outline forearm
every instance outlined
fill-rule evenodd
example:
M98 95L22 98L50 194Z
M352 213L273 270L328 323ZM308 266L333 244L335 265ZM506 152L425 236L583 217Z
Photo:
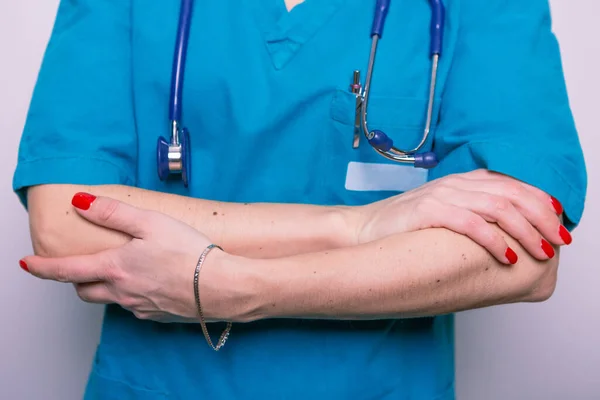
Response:
M84 220L71 210L71 198L77 192L82 191L119 200L137 207L164 213L199 230L230 253L252 258L270 258L323 250L348 245L352 234L340 208L295 204L248 204L211 201L117 185L95 186L63 185L47 185L29 189L29 208L33 242L38 253L55 256L92 253L121 245L130 239L125 235L96 226Z
M436 315L501 304L544 300L552 294L556 280L557 258L547 262L540 262L530 257L515 241L508 237L509 245L519 253L520 261L514 266L501 265L483 249L467 238L443 229L432 229L396 235L364 245L273 260L247 260L234 257L230 261L236 265L241 263L241 274L230 286L243 285L244 301L239 303L210 304L218 311L216 315L228 315L231 319L244 321L268 318L376 319L385 318L406 318Z

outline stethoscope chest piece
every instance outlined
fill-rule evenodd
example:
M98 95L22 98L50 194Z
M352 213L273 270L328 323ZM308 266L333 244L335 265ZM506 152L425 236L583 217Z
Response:
M190 140L189 131L184 127L178 135L174 136L174 140L168 141L163 137L158 137L157 148L157 154L158 176L161 181L166 181L170 176L180 175L184 185L187 189L191 176L191 165ZM178 129L176 126L172 129Z

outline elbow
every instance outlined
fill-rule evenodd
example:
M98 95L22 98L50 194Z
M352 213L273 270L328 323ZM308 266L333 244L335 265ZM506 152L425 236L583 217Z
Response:
M56 225L52 224L43 215L31 215L29 219L30 225L30 234L33 250L35 255L43 257L56 257L62 255L61 245L62 241L60 237L61 233L61 229L56 229Z
M69 234L73 231L70 221L71 216L69 210L61 206L60 196L57 196L58 190L51 186L47 187L38 187L29 189L28 198L29 208L28 206L30 237L35 255L46 257L57 257L66 255L65 253L66 247L69 242ZM73 245L72 239L70 244Z
M130 239L128 235L96 225L86 220L73 211L70 200L73 192L90 190L86 187L46 185L31 188L28 192L28 203L30 235L34 253L39 256L46 257L63 257L75 255L90 254L123 245Z
M531 274L527 287L527 292L525 302L538 303L547 301L552 297L556 289L558 277L559 256L557 254L554 258L543 263L538 263L533 267L539 271L535 274Z
M544 302L550 299L553 295L555 291L557 284L557 278L555 275L554 277L550 277L543 280L539 281L532 291L530 293L528 297L527 302L537 303Z

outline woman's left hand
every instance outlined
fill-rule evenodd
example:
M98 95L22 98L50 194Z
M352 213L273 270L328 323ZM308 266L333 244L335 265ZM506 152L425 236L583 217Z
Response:
M112 199L94 196L86 193L79 193L74 196L72 203L83 218L97 225L125 233L132 237L131 241L121 247L90 255L55 258L45 258L37 256L26 257L20 262L25 269L38 278L74 283L79 297L86 302L106 304L115 303L134 313L137 318L165 322L198 322L193 285L194 271L200 254L211 243L208 238L188 225L160 213L140 209ZM214 275L222 272L221 268L209 268L225 256L220 250L215 249L206 257L199 280L220 278Z

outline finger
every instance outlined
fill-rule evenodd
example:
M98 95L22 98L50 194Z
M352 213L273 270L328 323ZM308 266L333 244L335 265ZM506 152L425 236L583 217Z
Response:
M109 304L116 303L113 298L112 294L107 287L105 282L92 282L88 283L81 283L75 284L75 288L78 295L81 300L88 303L103 304Z
M550 209L558 216L561 217L564 211L564 209L561 203L558 199L553 196L534 186L528 184L524 182L519 182L540 200L543 204L547 204Z
M107 261L108 257L104 252L92 255L76 256L56 258L50 258L35 256L26 257L20 261L21 267L40 279L53 280L60 282L69 282L76 283L93 282L109 280L110 276L111 264Z
M456 190L455 194L447 197L445 201L463 209L466 208L483 217L486 221L496 223L508 234L522 245L533 257L543 261L554 257L555 252L551 245L547 242L533 226L514 206L507 198L483 192L475 192Z
M72 204L81 216L94 224L125 233L136 238L142 238L148 230L147 211L108 197L97 197L88 193L80 192L75 194L72 200Z
M486 249L500 262L506 264L516 264L518 258L515 252L508 245L502 235L480 216L469 210L451 205L442 204L430 210L428 217L432 220L431 227L443 227L468 237L475 242Z
M464 179L457 182L456 187L474 192L483 192L507 198L531 225L533 225L542 236L551 243L557 245L570 244L569 237L565 236L566 229L562 225L553 208L541 200L518 181L512 179L502 180L494 179L482 180Z
M529 191L540 200L540 204L542 204L558 215L562 214L564 210L562 205L559 200L540 189L527 183L518 180L509 176L500 173L482 169L481 169L463 175L466 179L477 180L502 179L504 182L511 181L520 183L523 187Z

